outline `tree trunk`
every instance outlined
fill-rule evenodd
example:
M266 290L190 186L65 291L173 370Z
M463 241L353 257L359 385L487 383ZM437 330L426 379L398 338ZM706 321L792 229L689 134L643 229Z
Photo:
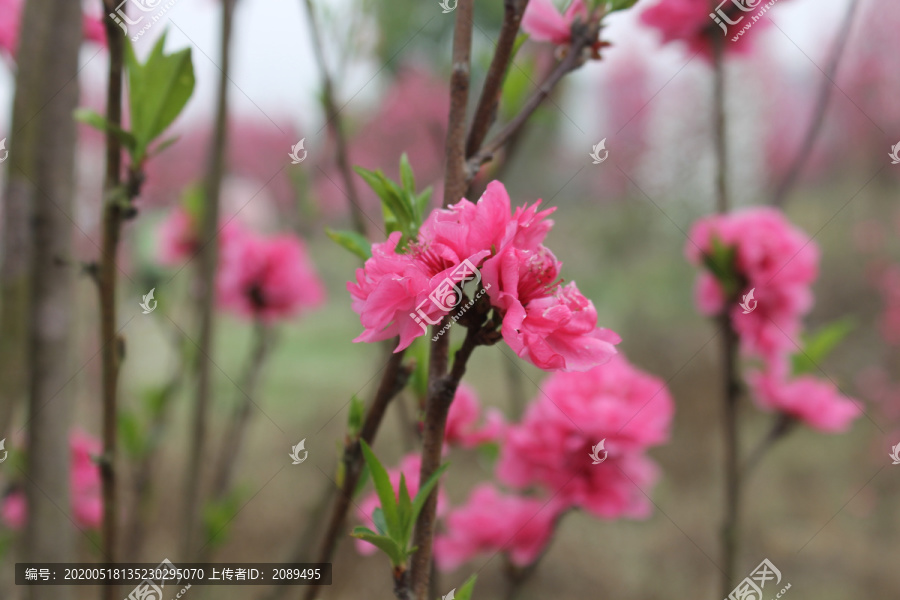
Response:
M68 434L72 411L71 389L65 388L74 370L69 355L73 277L70 254L72 225L72 197L74 189L74 153L76 132L72 114L78 103L78 53L81 43L81 3L68 0L30 0L25 7L20 45L10 153L12 158L6 207L13 207L13 216L29 219L32 226L30 300L27 351L29 407L27 481L28 522L25 537L25 557L26 561L59 562L72 561L72 524L69 517L69 455ZM72 597L71 587L28 587L30 600L67 600ZM6 238L7 248L11 242L26 248L30 245L21 238ZM3 267L14 266L15 256L6 255Z

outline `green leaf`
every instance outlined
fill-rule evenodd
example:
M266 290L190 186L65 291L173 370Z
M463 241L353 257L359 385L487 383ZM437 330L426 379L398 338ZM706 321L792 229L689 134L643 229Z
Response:
M130 411L121 411L118 417L118 425L119 435L126 453L132 458L139 458L143 453L146 442L140 422L136 414Z
M369 446L364 440L360 440L360 444L365 461L369 467L370 471L384 514L386 527L389 534L393 539L397 539L400 528L400 523L397 508L395 493L386 470L374 454Z
M203 510L203 520L206 537L212 546L219 546L226 541L230 526L235 516L239 511L246 494L245 490L237 487L221 500L207 503Z
M112 124L103 116L90 109L76 109L73 114L75 120L86 124L104 133L111 131L129 152L133 152L136 146L137 142L133 135L120 127Z
M412 521L415 522L424 505L425 502L432 489L437 485L439 478L449 466L449 463L445 463L438 468L418 491L412 505Z
M371 243L360 233L353 231L337 231L326 227L325 230L328 237L343 247L362 259L366 260L371 257Z
M353 492L353 498L358 497L362 493L365 488L367 483L370 476L370 471L368 465L364 464L360 473L359 479Z
M387 528L385 520L383 511L380 507L376 507L373 511L372 515L372 520L377 532L382 535L387 535Z
M629 9L636 4L637 0L609 0L609 12L612 12Z
M166 35L163 33L144 64L140 64L130 43L126 42L125 60L128 73L130 113L132 124L132 133L137 141L137 147L133 159L138 163L144 158L147 148L175 119L180 114L193 92L195 81L190 47L171 54L164 54Z
M348 432L350 436L354 438L359 435L362 428L365 414L365 409L363 401L361 400L354 394L351 398L348 419Z
M415 197L414 205L420 218L420 221L424 219L424 215L427 213L433 190L434 189L430 186Z
M814 372L819 369L818 365L822 363L839 343L856 327L853 318L849 317L832 322L822 328L814 335L804 338L803 351L792 355L792 368L794 376Z
M477 574L473 574L458 590L455 595L455 600L470 600L473 592L475 583L477 578Z
M739 283L735 269L735 265L737 254L737 249L733 246L726 246L720 241L718 237L714 236L711 239L711 252L703 254L703 262L706 267L716 278L722 287L725 296L729 298L734 296L738 291Z
M401 530L400 542L405 546L408 542L412 534L412 529L414 522L412 519L412 506L410 496L404 475L401 473L398 510L399 514Z
M401 180L404 190L414 195L416 190L414 174L406 153L405 152L401 155L400 162L400 170Z
M356 527L351 534L351 536L373 544L387 555L394 567L405 565L406 560L406 556L402 548L392 539L386 536L379 535L367 528L363 527Z
M167 149L179 140L181 136L175 136L168 138L160 143L154 148L150 154L150 157L157 156Z

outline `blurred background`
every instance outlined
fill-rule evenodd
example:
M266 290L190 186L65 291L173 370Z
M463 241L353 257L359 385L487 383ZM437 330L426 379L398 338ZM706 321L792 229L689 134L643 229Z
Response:
M714 327L693 307L694 268L684 260L685 231L714 208L710 64L678 43L661 46L658 34L637 17L651 2L640 0L633 9L612 16L602 36L613 45L562 83L531 120L498 173L516 205L537 200L557 209L547 243L599 312L599 323L622 336L621 350L637 366L667 382L677 405L671 441L651 452L662 476L650 495L656 508L646 521L604 521L576 512L565 517L540 567L519 598L718 598L716 561L722 496L719 358ZM346 430L350 397L372 398L387 357L380 346L351 342L363 330L345 289L360 261L326 237L325 228L351 229L350 212L334 159L306 12L300 0L239 0L236 5L222 216L262 234L301 237L327 300L270 327L266 359L254 370L255 324L231 310L216 311L212 407L204 479L228 450L227 420L251 376L253 405L243 445L233 457L235 485L226 498L203 511L210 561L275 562L313 559ZM807 330L850 316L854 329L821 368L867 411L845 435L825 435L802 427L774 448L748 481L743 511L744 540L738 570L743 575L767 557L777 565L797 598L896 598L900 577L895 565L900 535L900 468L884 462L891 446L900 442L900 272L898 172L887 155L900 138L899 4L860 0L820 130L784 212L822 248L821 268ZM219 66L219 2L179 0L135 48L142 57L165 30L167 49L192 48L197 90L172 129L179 141L150 163L136 218L125 225L120 253L119 324L128 347L120 374L122 552L129 561L179 561L179 518L190 438L196 320L191 299L195 264L160 259L167 221L205 176ZM452 19L432 0L314 2L352 163L397 177L399 156L406 151L421 186L434 185L433 207L441 203ZM795 158L810 125L837 37L845 23L849 0L782 0L769 14L774 24L755 31L753 51L726 59L732 201L738 206L767 204ZM73 297L71 378L53 401L73 405L72 430L99 439L101 418L97 293L89 277L78 276ZM544 375L502 345L478 349L466 379L483 403L514 419L533 398ZM79 124L72 263L98 259L104 151L102 135ZM391 598L392 583L384 556L361 556L348 537L334 558L334 583L320 598ZM7 499L21 489L27 413L23 397L5 388L0 429L11 458L0 466L0 493ZM509 119L553 64L551 47L526 42L504 88L499 119ZM391 467L416 445L416 393L407 389L390 408L378 438L379 457ZM490 479L495 450L454 450L444 488L452 505L462 504L476 482ZM24 536L15 506L5 502L0 527L0 598L25 598L12 579ZM79 55L80 105L103 111L107 54L102 45L85 43ZM473 86L481 84L502 17L502 2L477 2L473 50ZM505 598L502 562L486 555L439 579L438 590L450 590L477 570L479 599ZM0 137L16 152L10 125L17 59L7 51L0 66ZM261 599L279 591L263 587L194 587L190 598ZM773 418L745 401L741 415L746 449L764 435ZM97 529L72 519L79 561L100 561ZM372 241L384 240L376 196L356 178ZM310 460L292 467L286 454L303 438ZM605 138L610 160L594 166L588 153ZM294 166L287 153L302 138L309 158ZM139 302L153 287L159 309L144 315ZM84 585L74 597L97 598L100 590ZM283 588L281 597L297 598L303 588Z

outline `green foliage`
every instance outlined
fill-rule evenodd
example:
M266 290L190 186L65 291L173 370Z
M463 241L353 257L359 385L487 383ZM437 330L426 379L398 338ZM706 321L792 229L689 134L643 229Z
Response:
M608 0L604 3L606 3L608 8L608 12L613 12L628 9L632 7L636 4L637 0Z
M833 322L821 328L816 334L803 336L803 350L792 356L792 370L794 376L815 372L819 364L824 361L833 350L854 328L855 324L852 318L848 317Z
M132 411L121 410L118 416L118 428L119 438L125 451L130 458L138 458L143 455L147 443L140 420L136 414Z
M738 276L735 269L737 251L736 247L730 246L726 246L714 235L711 239L712 252L703 254L703 262L706 267L716 278L722 287L725 297L730 298L734 296L739 290L739 285Z
M223 544L226 540L230 523L241 507L246 495L245 491L239 487L229 492L222 500L208 502L203 508L203 523L206 537L214 547Z
M428 496L438 483L439 478L449 465L444 464L421 486L415 498L411 498L406 483L405 477L401 475L399 494L395 494L388 473L364 440L359 440L363 455L372 477L380 505L371 515L377 531L373 531L365 527L358 527L353 530L352 536L371 543L384 552L390 560L393 567L403 567L414 550L409 546L415 524Z
M361 167L355 167L355 171L359 174L380 199L385 223L388 233L399 231L403 234L400 247L405 247L408 242L416 238L430 200L432 191L430 187L418 194L416 190L415 177L405 152L400 160L401 185L385 176L381 170L371 171Z
M472 595L477 577L477 574L473 574L457 591L454 596L454 600L471 600Z
M357 437L360 433L363 425L365 414L365 407L363 401L354 394L351 398L348 419L348 435L352 438Z
M112 132L131 156L134 165L140 165L149 154L149 147L171 124L184 108L193 92L195 83L190 47L171 54L165 54L163 50L166 36L162 35L144 63L139 62L130 43L125 41L125 64L128 83L131 130L127 131L111 123L104 117L91 110L80 109L75 112L75 118L104 132ZM159 144L152 154L157 154L175 142L177 138L169 138Z
M357 232L345 230L340 231L331 229L326 227L325 230L328 237L343 247L362 259L366 260L371 257L371 244L363 235Z

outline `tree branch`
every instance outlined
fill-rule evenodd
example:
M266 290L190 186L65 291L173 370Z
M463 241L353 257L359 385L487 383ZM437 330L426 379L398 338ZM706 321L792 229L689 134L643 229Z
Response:
M851 0L841 28L836 39L833 53L824 75L825 75L813 113L812 120L802 143L783 180L776 190L772 200L772 205L779 208L783 207L786 202L787 196L791 189L796 183L809 158L822 127L831 96L832 89L835 85L834 81L850 34L859 2L855 0Z
M500 98L504 79L513 58L512 53L519 30L522 17L527 6L529 0L504 0L504 18L497 44L473 118L466 144L466 158L470 157L477 153L496 117L496 113Z

